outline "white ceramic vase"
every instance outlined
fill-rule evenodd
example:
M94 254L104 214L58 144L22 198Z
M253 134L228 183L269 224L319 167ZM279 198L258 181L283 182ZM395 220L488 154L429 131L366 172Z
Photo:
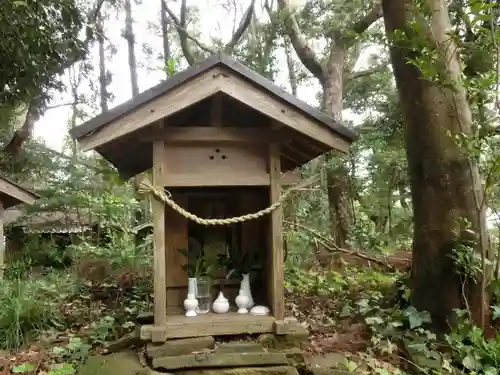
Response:
M238 309L237 313L242 314L247 314L248 312L248 307L249 299L245 292L241 289L240 289L239 293L235 300L236 306L237 304Z
M244 295L245 294L248 298L248 305L246 306L248 309L252 308L255 304L252 296L250 284L250 276L247 272L247 274L243 274L240 286L240 294L242 290Z
M227 313L229 310L229 302L224 296L222 292L220 292L217 299L213 302L212 307L212 308L215 313L222 314Z
M198 306L198 300L196 299L196 295L197 279L195 278L189 278L188 281L188 292L187 297L184 301L184 306L186 311L185 315L186 317L190 317L197 316L196 310Z

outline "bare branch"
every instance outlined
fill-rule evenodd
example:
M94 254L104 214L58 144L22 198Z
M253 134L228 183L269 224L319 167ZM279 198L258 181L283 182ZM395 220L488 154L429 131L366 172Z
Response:
M75 101L77 102L73 102L61 103L52 105L48 105L45 110L55 109L60 107L71 106L79 104L84 104L87 102L83 101Z
M360 34L367 30L375 21L382 17L382 8L381 3L379 0L372 9L363 17L354 23L350 29L356 33L356 34Z
M294 15L291 11L287 2L287 0L278 0L279 9L284 13L285 21L285 26L286 32L294 48L296 53L303 64L320 82L323 82L325 78L325 72L323 67L313 50L307 44ZM270 12L270 8L266 7L267 11Z
M106 0L98 0L96 3L95 7L91 10L89 17L91 23L95 23L97 20L99 16L101 9L103 5Z
M181 18L179 19L168 6L165 0L163 0L164 5L165 9L169 15L173 22L179 34L180 42L184 57L185 57L189 65L193 65L196 60L194 55L189 46L188 40L193 41L198 47L207 52L213 54L216 52L213 49L207 46L202 43L196 38L189 33L186 28L186 0L182 0L181 9Z
M254 12L255 0L252 0L249 6L245 12L242 18L238 27L230 40L225 47L224 50L228 53L232 52L234 48L238 43L246 30L247 30L249 26Z
M379 65L374 67L359 71L352 72L350 73L346 76L346 80L348 81L367 76L371 75L375 73L378 73L387 71L387 66L383 65Z
M351 26L346 28L345 31L338 30L332 30L328 33L332 40L332 44L335 45L341 43L345 45L352 41L357 35L361 34L367 30L375 21L382 17L382 8L381 3L379 0L370 11L362 17L357 20L353 22Z

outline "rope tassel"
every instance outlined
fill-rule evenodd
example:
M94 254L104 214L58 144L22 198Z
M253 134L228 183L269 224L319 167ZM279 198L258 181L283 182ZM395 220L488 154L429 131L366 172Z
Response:
M174 210L184 217L201 225L209 226L222 225L228 225L247 221L257 219L271 213L281 206L282 202L286 200L291 194L293 192L310 185L319 179L319 175L316 175L289 189L280 196L279 200L268 207L255 213L246 214L241 216L222 219L207 219L201 218L185 210L174 201L170 192L156 187L150 182L148 178L144 178L139 187L138 191L142 194L150 194L162 201Z

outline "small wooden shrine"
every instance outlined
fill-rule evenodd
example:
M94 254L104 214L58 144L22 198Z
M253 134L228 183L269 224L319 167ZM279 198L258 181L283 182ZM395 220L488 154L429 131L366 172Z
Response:
M4 228L4 213L7 209L17 205L25 203L27 204L31 204L39 197L36 194L14 182L0 175L0 278L3 278L5 266L5 251Z
M153 185L167 190L173 200L188 212L203 218L228 218L256 212L269 206L280 198L284 174L331 150L347 153L355 133L237 62L222 54L216 54L159 84L125 103L71 130L71 134L85 150L95 150L115 166L125 179L152 168ZM196 223L175 211L158 199L153 199L154 235L154 324L141 326L141 337L156 342L193 337L270 333L275 333L280 323L285 322L284 286L284 258L282 242L282 213L280 208L266 216L231 225L205 226ZM177 249L186 248L191 237L205 246L223 241L231 250L255 255L264 267L252 284L255 303L271 308L268 316L243 315L232 312L225 314L210 313L193 317L184 316L183 301L186 297L188 278L182 267L187 260ZM238 292L239 282L224 282L224 293L232 303ZM214 281L213 294L214 299L225 275Z

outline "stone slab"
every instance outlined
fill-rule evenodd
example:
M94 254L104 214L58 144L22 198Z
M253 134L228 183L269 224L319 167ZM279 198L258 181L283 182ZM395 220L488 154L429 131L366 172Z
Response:
M349 375L348 371L342 368L343 364L346 360L346 356L341 353L328 353L324 355L313 356L307 359L307 365L311 372L315 375Z
M309 331L305 327L300 324L293 318L285 318L285 320L279 320L275 321L275 331L276 335L292 335L309 336Z
M225 343L221 343L217 344L216 353L241 353L256 352L260 352L265 351L261 344L254 342L227 342Z
M211 336L207 336L205 337L200 337L169 340L162 344L148 344L146 350L149 358L165 357L172 356L186 355L206 349L214 349L215 345L215 339Z
M258 341L264 348L269 349L279 349L300 348L307 340L309 336L299 335L285 335L265 334L261 334L258 339Z
M143 342L136 336L135 332L132 332L112 342L106 343L105 346L107 353L112 353L120 351L136 346L141 345Z
M149 370L141 365L137 357L137 353L130 351L124 352L115 353L104 356L90 356L86 362L78 369L78 375L143 375L143 372Z
M166 341L167 339L167 331L166 327L160 326L154 326L154 324L151 328L151 341L154 343L162 343ZM142 336L141 334L141 339L145 339Z
M154 358L151 365L155 369L162 369L167 371L184 369L205 368L212 368L216 367L220 368L229 367L267 366L274 365L288 365L288 359L284 353L276 353L257 352L253 353L233 353L217 354L211 353Z
M273 366L271 367L243 367L239 368L219 369L186 370L178 371L175 372L175 375L299 375L298 371L292 366Z

